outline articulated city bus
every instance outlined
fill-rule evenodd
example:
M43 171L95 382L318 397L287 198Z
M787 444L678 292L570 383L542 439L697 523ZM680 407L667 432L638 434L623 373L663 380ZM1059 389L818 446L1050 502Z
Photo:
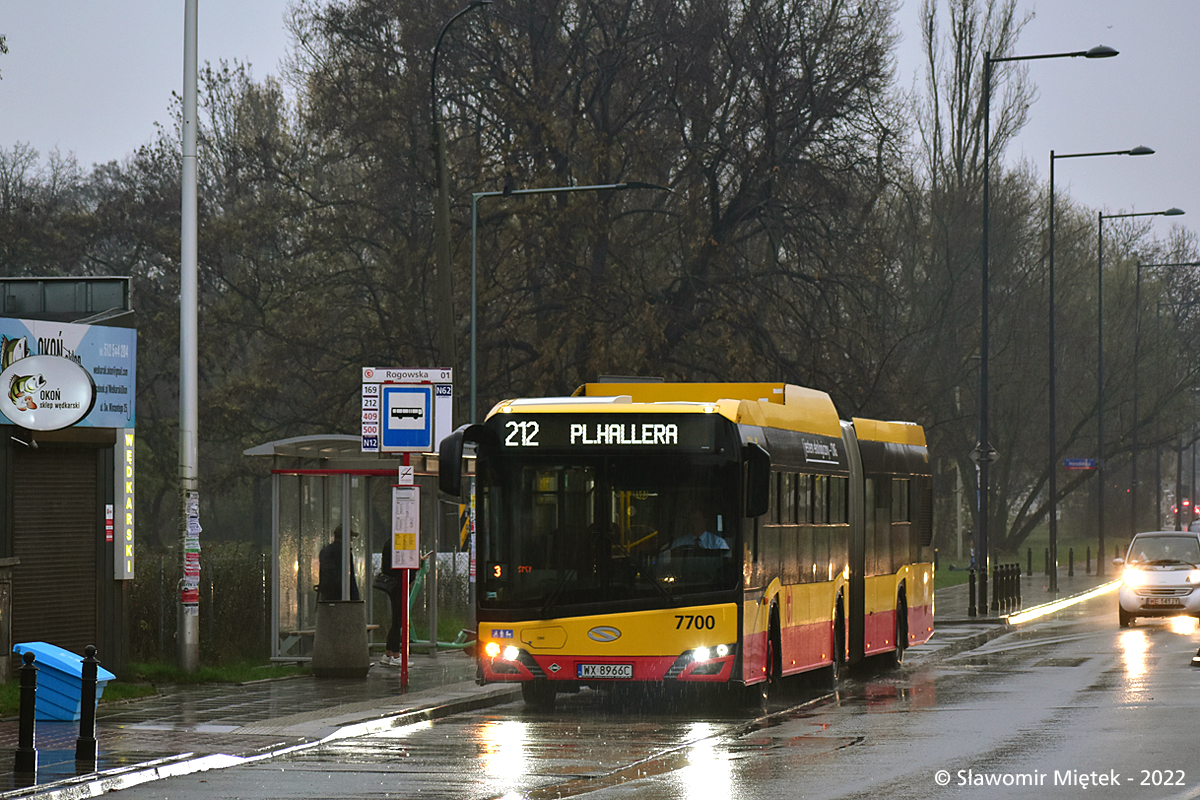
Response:
M571 397L518 399L499 403L482 423L461 427L443 442L440 455L441 491L461 494L464 445L474 442L476 455L479 675L481 683L519 681L529 705L552 706L557 691L602 684L725 684L748 687L753 695L788 675L824 668L835 678L844 666L877 654L899 662L907 646L926 641L933 631L931 476L923 429L916 424L859 419L841 421L827 393L780 383L686 384L588 383Z

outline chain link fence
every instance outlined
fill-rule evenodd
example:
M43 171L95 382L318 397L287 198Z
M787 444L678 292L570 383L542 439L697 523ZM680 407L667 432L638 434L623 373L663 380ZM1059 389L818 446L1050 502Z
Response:
M200 554L199 648L203 664L242 660L267 660L271 654L271 604L272 560L269 548L244 543L206 542ZM180 559L176 551L139 549L135 579L132 588L132 634L130 657L135 662L174 662L177 658ZM468 625L469 553L439 553L437 583L438 641L451 641ZM413 639L428 640L431 581L426 581L411 606ZM376 636L381 642L386 634L386 621Z

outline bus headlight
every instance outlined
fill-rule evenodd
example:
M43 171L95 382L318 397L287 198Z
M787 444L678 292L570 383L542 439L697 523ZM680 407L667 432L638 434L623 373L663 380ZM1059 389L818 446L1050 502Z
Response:
M732 652L732 646L727 644L720 644L713 647L701 647L697 648L692 651L692 660L697 663L711 660L724 658Z
M520 653L519 649L514 646L509 646L503 649L503 659L510 661L518 661Z
M500 653L500 646L497 642L489 641L484 648L485 655L489 658L496 658Z

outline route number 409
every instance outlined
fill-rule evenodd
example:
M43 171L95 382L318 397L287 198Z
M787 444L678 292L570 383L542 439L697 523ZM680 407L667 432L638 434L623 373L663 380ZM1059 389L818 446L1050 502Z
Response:
M505 426L509 431L504 443L506 447L536 447L540 445L537 439L540 428L538 422L531 420L524 420L518 421L514 420L506 422Z
M676 629L679 630L694 629L699 630L713 630L716 626L715 617L712 615L674 615L677 622Z

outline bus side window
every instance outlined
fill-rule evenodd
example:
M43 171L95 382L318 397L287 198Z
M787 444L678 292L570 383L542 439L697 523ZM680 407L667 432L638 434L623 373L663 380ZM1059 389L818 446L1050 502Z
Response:
M770 477L770 495L769 510L765 520L766 524L777 524L779 520L779 482L781 477L780 473L773 472Z
M783 473L780 475L781 481L779 523L786 525L794 524L796 520L796 480L797 476L791 473Z
M827 493L829 477L822 475L816 475L813 479L814 484L813 499L813 522L816 524L827 524L829 521L827 501Z
M812 513L813 476L806 474L799 474L797 478L797 521L801 524L811 524L813 520Z
M892 522L911 522L910 503L910 481L906 479L893 479L892 506Z

